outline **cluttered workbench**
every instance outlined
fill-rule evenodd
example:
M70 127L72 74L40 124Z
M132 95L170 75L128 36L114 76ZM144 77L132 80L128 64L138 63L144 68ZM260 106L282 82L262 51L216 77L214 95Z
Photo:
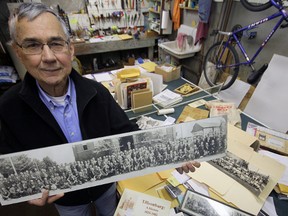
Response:
M247 124L252 123L260 126L263 124L242 112L240 114L241 121L237 123L237 127L229 124L228 131L228 152L232 152L245 161L253 167L270 176L269 182L258 195L252 193L242 184L224 175L222 171L216 169L206 162L202 163L202 167L194 173L190 173L184 177L179 177L175 170L169 170L129 179L118 182L118 190L121 195L125 189L129 189L170 201L176 212L183 201L183 197L187 189L187 182L190 182L190 186L197 192L209 197L234 208L243 210L245 215L273 215L273 208L267 210L267 203L272 202L275 206L275 214L281 215L285 215L287 210L287 201L284 201L279 198L279 190L276 189L285 169L285 166L269 157L264 156L262 150L258 152L260 145L255 137L246 132ZM200 89L187 97L183 97L182 101L169 107L169 109L173 108L173 112L162 115L158 112L163 108L154 104L152 109L144 113L135 113L131 110L126 110L126 113L130 119L138 119L144 116L161 121L166 121L170 118L175 119L176 123L188 121L199 118L203 114L201 110L208 112L205 102L217 100L217 95L219 91L219 87L215 87L210 89L202 89L193 84L192 85L196 88ZM179 182L173 186L175 186L182 191L180 196L172 197L164 188L171 183L171 178ZM192 84L183 78L178 79L167 83L167 89L173 91L186 83ZM181 182L182 178L186 178L186 185Z

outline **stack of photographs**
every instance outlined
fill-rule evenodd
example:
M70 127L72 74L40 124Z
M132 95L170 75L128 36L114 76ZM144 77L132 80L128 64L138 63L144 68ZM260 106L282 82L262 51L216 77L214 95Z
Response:
M253 216L249 213L233 207L220 202L216 200L196 192L195 191L187 190L184 196L184 198L181 204L180 209L180 210L189 215L194 216L224 216L222 215L229 216Z

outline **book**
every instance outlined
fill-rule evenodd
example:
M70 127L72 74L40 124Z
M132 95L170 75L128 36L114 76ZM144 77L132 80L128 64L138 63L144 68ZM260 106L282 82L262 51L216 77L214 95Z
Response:
M154 216L158 216L169 215L171 203L170 201L142 193L128 189L125 189L118 204L117 208L114 214L114 216L149 216L153 215Z
M131 97L132 91L138 90L141 89L146 89L147 87L147 81L145 80L146 81L142 81L134 83L130 85L127 85L125 95L127 95L127 108L131 108Z
M131 96L131 107L134 113L136 113L148 111L152 109L152 92L151 90L146 88L147 89L141 89L132 91Z

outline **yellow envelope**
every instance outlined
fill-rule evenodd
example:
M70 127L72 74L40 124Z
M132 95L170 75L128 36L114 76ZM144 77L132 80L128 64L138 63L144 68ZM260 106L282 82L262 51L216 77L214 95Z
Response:
M157 64L153 62L146 62L142 64L140 64L140 68L141 67L149 72L154 72L155 70L155 66L156 68Z
M281 193L288 193L288 186L283 184L278 184L279 189Z
M118 186L120 189L120 191L124 191L125 187L126 188L140 192L144 192L153 187L157 185L162 182L163 182L156 173L152 173L152 174L147 175L134 178L127 179L122 181L118 181Z
M172 174L171 173L176 169L168 169L170 170L166 170L159 172L157 172L157 173L162 180L165 180L171 176Z
M141 73L139 68L125 68L127 69L123 69L117 73L117 78L119 79L123 79L136 78L140 76L140 72Z

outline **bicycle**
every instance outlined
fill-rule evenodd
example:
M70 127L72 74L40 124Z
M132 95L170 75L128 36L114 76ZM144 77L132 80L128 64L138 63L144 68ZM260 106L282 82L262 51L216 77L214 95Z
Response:
M246 81L251 84L258 80L268 66L267 64L262 66L257 72L253 65L256 58L268 42L279 27L282 28L288 27L288 12L285 9L287 8L283 5L283 1L277 0L273 0L261 1L262 3L255 4L248 0L240 0L243 6L249 10L254 11L262 11L274 6L278 11L273 14L258 21L243 27L239 25L234 26L231 32L229 32L214 30L212 34L218 34L226 36L228 38L214 44L209 48L204 58L203 69L204 76L208 84L211 86L222 84L221 90L224 90L230 87L235 81L238 76L240 66L243 65L250 66L253 71ZM253 56L250 58L244 48L240 41L244 32L255 28L260 25L276 18L281 17ZM245 62L240 62L238 53L234 47L237 45L245 59ZM285 20L287 23L282 24Z

